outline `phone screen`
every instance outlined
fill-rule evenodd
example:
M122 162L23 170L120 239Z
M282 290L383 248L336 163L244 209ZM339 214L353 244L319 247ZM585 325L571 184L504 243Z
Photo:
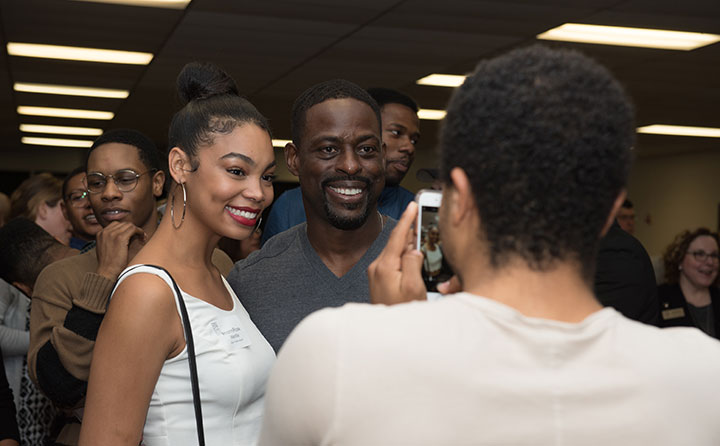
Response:
M420 219L419 249L423 255L422 277L428 292L437 292L437 284L449 280L453 273L445 260L442 248L442 242L438 226L438 207L430 206L421 206Z

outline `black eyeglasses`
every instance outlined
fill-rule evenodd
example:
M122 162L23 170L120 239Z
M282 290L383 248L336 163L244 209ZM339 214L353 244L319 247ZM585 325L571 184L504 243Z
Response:
M717 252L709 253L702 250L695 250L697 251L688 252L686 253L693 256L695 260L699 262L703 262L709 258L714 262L720 261L720 256Z
M74 191L69 194L65 196L65 200L73 207L80 208L87 206L88 200L88 191Z
M138 179L143 175L156 171L158 169L151 169L145 172L139 174L130 169L124 169L116 172L115 174L106 176L99 172L93 172L86 175L85 182L89 193L95 194L103 192L108 183L108 179L112 178L119 191L124 192L130 192L135 189L138 183Z

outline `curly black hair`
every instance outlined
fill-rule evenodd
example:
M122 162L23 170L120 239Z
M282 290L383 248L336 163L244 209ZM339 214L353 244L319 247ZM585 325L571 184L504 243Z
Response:
M111 143L118 143L130 145L137 148L140 160L148 169L162 170L162 166L160 154L154 142L148 137L139 131L132 129L119 128L106 131L94 141L91 147L86 154L85 166L87 166L90 155L94 149L104 144Z
M592 281L599 236L616 198L626 183L631 162L635 131L633 107L623 89L607 69L577 51L559 50L533 45L481 63L452 96L440 136L441 179L449 184L451 169L461 167L468 175L482 224L480 239L487 242L489 259L493 267L501 267L514 258L520 257L533 269L542 271L552 268L557 261L578 262L585 280Z
M351 98L368 104L376 114L379 126L382 129L380 108L375 100L371 97L369 93L353 82L341 79L334 79L317 84L304 91L295 101L292 108L291 121L291 134L294 144L299 147L302 134L304 129L306 113L313 106L331 99L338 99Z
M674 284L679 283L680 271L679 267L682 263L691 243L700 236L708 236L713 238L720 247L720 239L717 233L705 228L700 227L692 231L686 230L677 235L672 242L666 249L663 255L664 271L665 278L667 283ZM714 281L713 285L717 286L720 282L720 275L718 275Z
M239 96L237 87L233 79L224 71L212 63L204 62L192 62L184 66L177 78L177 92L184 106L173 116L169 129L169 148L178 147L190 156L193 167L197 167L195 157L198 147L212 145L213 135L230 133L240 124L253 123L271 135L270 127L266 118L246 99Z
M397 90L386 88L376 87L367 89L367 91L370 95L377 103L381 109L387 104L399 104L407 107L417 113L419 109L417 103L409 96Z

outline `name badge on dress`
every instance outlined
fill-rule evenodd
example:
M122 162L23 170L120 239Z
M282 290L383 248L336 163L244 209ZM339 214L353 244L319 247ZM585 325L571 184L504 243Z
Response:
M228 316L214 320L210 323L211 327L218 337L225 341L227 345L231 347L234 350L241 349L250 346L251 342L249 338L242 327L241 323L237 317L233 316Z
M685 317L685 313L683 308L681 307L679 308L670 309L664 310L662 312L662 316L663 320L666 320L680 318Z

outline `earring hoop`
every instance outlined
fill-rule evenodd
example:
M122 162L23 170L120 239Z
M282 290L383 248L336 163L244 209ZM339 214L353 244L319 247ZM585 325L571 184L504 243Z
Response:
M258 231L261 223L262 223L262 216L260 216L260 217L256 223L254 228L251 234L252 234Z
M186 191L184 183L179 183L182 188L183 196L183 205L181 219L180 223L176 227L174 216L174 206L177 190L173 195L171 202L170 216L172 225L176 230L180 228L183 224L186 212L186 202L187 200L186 195Z

